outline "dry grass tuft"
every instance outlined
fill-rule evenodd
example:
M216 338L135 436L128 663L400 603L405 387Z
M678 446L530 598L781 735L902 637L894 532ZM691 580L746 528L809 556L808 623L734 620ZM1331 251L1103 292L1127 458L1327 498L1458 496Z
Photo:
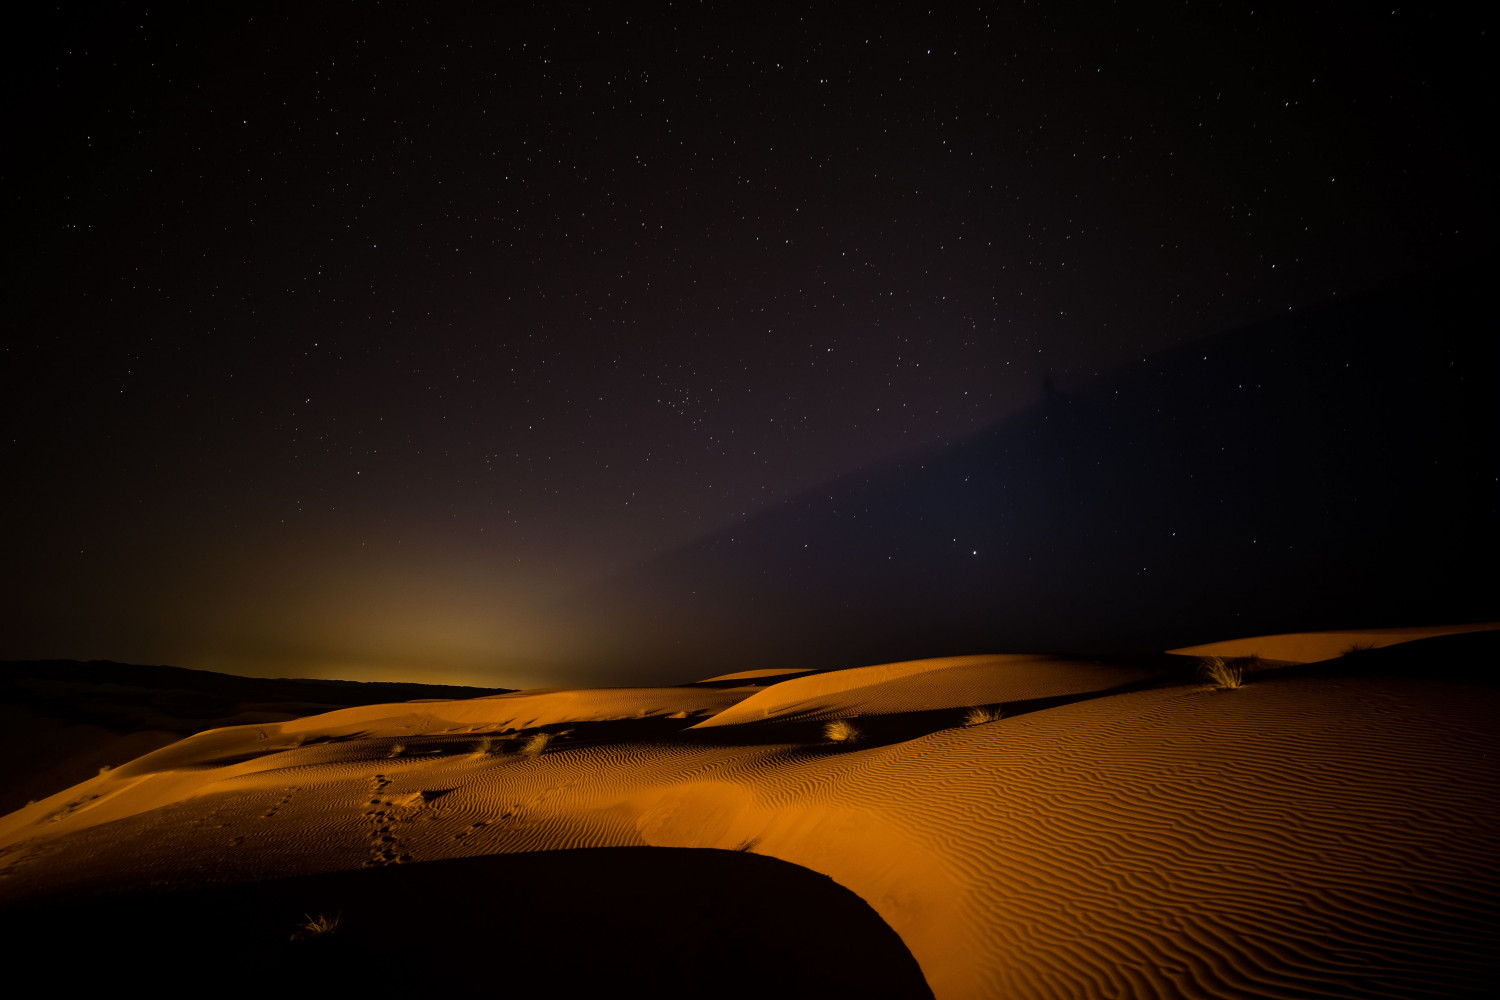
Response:
M1219 656L1200 657L1198 670L1201 678L1219 690L1235 689L1243 684L1243 666L1239 661Z
M552 735L545 732L538 732L530 737L522 748L521 753L528 756L535 756L543 752L552 739Z
M860 730L848 721L840 719L827 722L824 727L824 736L827 741L838 743L850 743L858 741L861 737Z
M1003 717L1001 706L976 706L968 709L964 718L963 725L967 727L975 726L997 721Z
M396 743L391 745L387 754L388 758L394 758L402 756L406 750L405 744Z
M298 927L291 937L291 941L308 940L313 939L334 933L338 928L342 917L338 916L329 917L323 914L315 918L305 914L306 922Z

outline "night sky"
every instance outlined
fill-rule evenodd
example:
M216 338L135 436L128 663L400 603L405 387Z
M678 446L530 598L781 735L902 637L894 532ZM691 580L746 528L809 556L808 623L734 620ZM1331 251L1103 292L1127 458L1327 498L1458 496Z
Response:
M1463 299L1494 236L1489 14L1446 5L1072 4L916 5L306 4L61 4L8 28L5 49L4 595L0 658L105 658L256 674L526 686L688 680L743 666L822 665L1013 648L1223 639L1259 628L1387 625L1443 613L1388 584L1363 619L1350 584L1381 569L1348 556L1400 539L1405 578L1455 576L1471 568L1422 556L1430 543L1489 561L1493 536L1464 538L1494 518L1493 356L1461 345L1494 337ZM1193 623L1209 571L1275 544L1297 560L1244 563L1247 588ZM1198 540L1143 579L1155 553L1180 529ZM1127 504L1178 476L1208 488ZM1249 407L1215 394L1249 386L1264 393ZM1452 615L1483 614L1494 585Z

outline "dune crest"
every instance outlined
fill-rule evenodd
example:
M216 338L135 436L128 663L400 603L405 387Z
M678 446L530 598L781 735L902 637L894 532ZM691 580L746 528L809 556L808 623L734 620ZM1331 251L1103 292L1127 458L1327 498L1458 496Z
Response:
M1293 633L1228 640L1170 650L1171 653L1184 655L1257 656L1267 659L1303 663L1329 659L1353 651L1368 650L1430 637L1500 629L1500 623L1491 622L1466 625L1389 628Z

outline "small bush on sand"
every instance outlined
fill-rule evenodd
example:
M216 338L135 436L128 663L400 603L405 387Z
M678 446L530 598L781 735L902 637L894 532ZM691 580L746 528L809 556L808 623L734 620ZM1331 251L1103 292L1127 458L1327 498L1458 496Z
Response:
M967 727L980 725L999 720L1003 717L1002 709L998 706L977 706L969 708L964 718L963 725Z
M826 723L824 727L824 738L830 742L841 743L850 743L858 741L861 737L860 730L847 720L837 719Z
M404 744L398 743L394 743L389 749L387 756L391 758L401 757L405 752L406 748Z
M330 917L323 915L314 918L305 914L306 922L298 927L291 937L292 941L309 940L331 934L337 930L341 918L337 916Z
M528 756L535 756L541 753L548 745L552 739L551 735L545 732L538 732L530 737L524 745L521 752Z
M1240 662L1220 656L1200 657L1199 674L1202 679L1217 689L1226 690L1240 687L1243 681L1243 668Z
M475 754L481 756L486 756L494 753L498 751L499 745L493 737L486 736L477 742L474 749Z

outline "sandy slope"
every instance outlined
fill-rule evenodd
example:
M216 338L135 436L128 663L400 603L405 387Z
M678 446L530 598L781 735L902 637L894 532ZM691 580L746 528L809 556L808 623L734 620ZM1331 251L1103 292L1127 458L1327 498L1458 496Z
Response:
M950 658L795 677L770 686L531 692L466 701L370 706L279 724L221 729L184 740L0 820L0 908L111 888L237 883L496 854L637 846L747 850L825 874L866 901L905 942L935 996L1478 996L1497 974L1500 826L1495 802L1500 686L1451 679L1450 663L1495 662L1500 632L1443 636L1433 629L1386 648L1320 665L1286 653L1317 648L1325 640L1257 639L1261 656L1305 665L1258 670L1241 689L1218 691L1184 678L1185 657L1106 663L1020 656ZM865 738L845 745L822 740L820 719L853 717ZM1005 703L1005 719L963 727L965 705ZM1339 633L1338 646L1381 644L1377 633ZM539 753L522 752L532 734L552 734Z

